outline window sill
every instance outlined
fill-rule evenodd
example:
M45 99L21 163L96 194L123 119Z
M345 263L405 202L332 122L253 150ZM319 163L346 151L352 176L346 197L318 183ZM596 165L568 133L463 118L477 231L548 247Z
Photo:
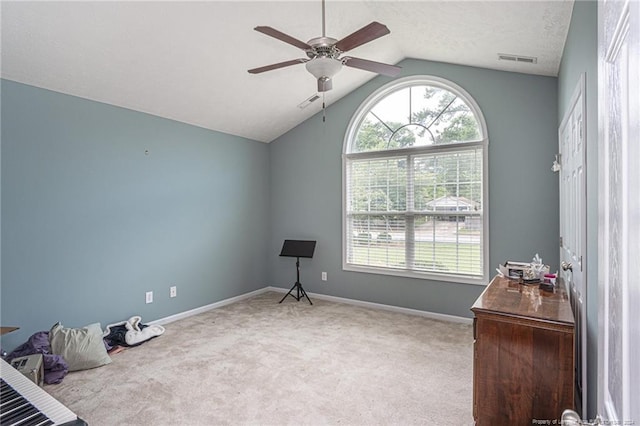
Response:
M486 286L488 283L488 276L479 277L471 276L445 274L441 274L428 272L418 272L399 269L390 269L360 266L349 264L343 264L343 269L344 271L365 273L394 276L406 278L413 278L434 281L440 281L464 284L481 285Z

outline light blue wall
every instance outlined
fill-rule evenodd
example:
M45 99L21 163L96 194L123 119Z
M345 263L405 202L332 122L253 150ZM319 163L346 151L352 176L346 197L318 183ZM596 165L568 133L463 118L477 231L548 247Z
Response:
M586 148L587 162L586 166L587 190L587 251L586 255L587 305L588 384L588 415L583 417L594 418L597 406L597 395L596 391L597 371L598 291L597 285L598 271L598 238L597 234L598 214L598 160L597 65L597 3L593 1L575 1L573 10L571 24L566 42L558 80L558 122L562 120L582 73L586 74Z
M269 145L220 133L137 112L2 80L2 152L1 161L2 217L1 324L20 326L21 330L4 336L3 347L9 350L38 330L48 330L57 320L68 326L82 326L92 322L111 323L141 314L143 323L264 287L266 283L269 222ZM144 304L145 291L154 291L154 303ZM177 285L178 297L169 299L169 286Z
M468 317L469 308L484 287L341 271L341 149L347 125L361 101L390 79L379 76L328 108L326 124L319 114L268 145L210 131L131 111L2 80L2 323L21 325L21 331L4 336L5 349L59 320L73 327L94 321L115 322L136 314L148 321L270 285L290 288L295 279L295 260L277 257L284 238L306 238L319 240L315 258L301 260L302 280L308 291ZM485 116L490 139L489 154L490 270L507 259L528 260L537 252L554 268L558 267L558 177L549 171L557 146L557 79L415 60L402 61L403 76L425 74L443 77L463 86L478 103ZM154 290L155 303L144 305L144 291ZM179 298L169 300L168 287L177 284ZM328 271L328 282L320 282L320 271Z
M483 286L440 282L343 271L341 233L342 166L341 159L344 137L349 121L358 107L373 91L391 80L385 77L377 77L326 109L326 123L317 115L293 129L270 144L271 202L272 232L268 250L277 254L285 238L316 239L318 243L314 259L301 259L301 280L308 291L465 317L471 316L469 309L482 290ZM529 261L537 253L555 270L558 264L558 177L550 170L558 145L557 79L553 78L505 72L417 60L405 60L399 64L403 69L401 76L424 74L446 78L463 87L477 102L485 115L490 140L489 161L490 276L498 264L507 260ZM295 268L293 259L279 258L270 263L270 285L290 288L295 280ZM327 283L320 280L322 270L328 272Z

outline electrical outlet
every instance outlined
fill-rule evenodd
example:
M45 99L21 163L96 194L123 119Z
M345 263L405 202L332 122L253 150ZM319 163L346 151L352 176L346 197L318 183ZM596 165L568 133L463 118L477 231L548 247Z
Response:
M172 298L177 296L177 288L176 286L172 286L171 288L170 286L170 297Z
M321 276L322 281L327 281L327 272L323 272L322 271Z
M146 303L148 304L153 302L153 292L151 291L147 292L146 293Z

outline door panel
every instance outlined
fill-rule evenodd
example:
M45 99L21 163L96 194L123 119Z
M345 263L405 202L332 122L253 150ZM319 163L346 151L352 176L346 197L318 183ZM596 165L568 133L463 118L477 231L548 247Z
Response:
M585 119L585 74L582 74L559 129L560 157L560 227L561 243L560 256L563 267L560 273L565 282L573 310L576 329L575 351L576 409L582 413L586 412L586 377L586 284L583 269L586 252L586 199L585 166L586 162L585 151L586 126Z

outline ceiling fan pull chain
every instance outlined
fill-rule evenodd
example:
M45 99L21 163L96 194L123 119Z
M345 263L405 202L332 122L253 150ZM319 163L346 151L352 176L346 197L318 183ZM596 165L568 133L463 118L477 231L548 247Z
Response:
M322 105L323 113L323 123L326 122L326 116L325 97L325 92L322 93L323 97L323 101Z

